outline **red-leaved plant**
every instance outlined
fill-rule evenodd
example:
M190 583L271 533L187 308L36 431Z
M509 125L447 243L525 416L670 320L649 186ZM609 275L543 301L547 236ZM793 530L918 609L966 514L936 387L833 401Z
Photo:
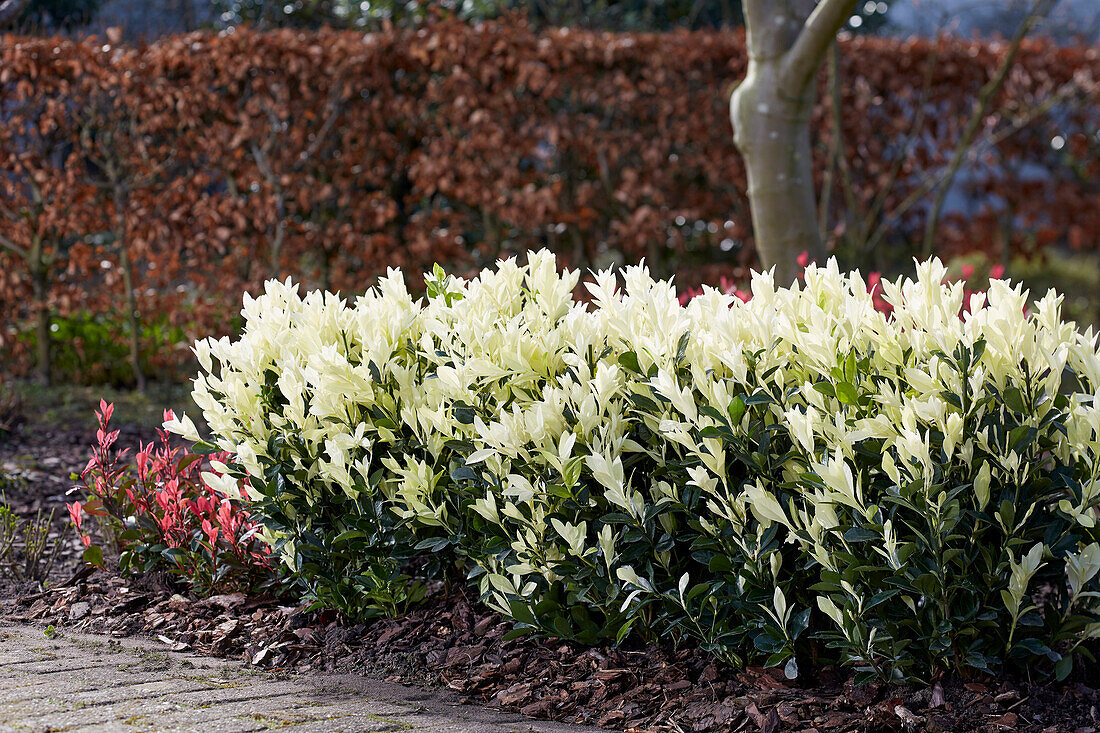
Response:
M216 467L230 458L228 453L215 453L205 457L171 445L167 432L158 428L158 442L140 444L132 463L126 460L129 449L120 450L115 446L120 432L109 428L114 406L102 400L96 414L99 426L89 462L80 475L81 484L72 489L85 497L68 505L70 517L86 549L83 558L92 565L104 567L104 546L94 543L84 521L87 515L95 517L102 542L118 553L121 572L165 570L181 577L200 595L239 590L266 588L278 583L278 570L269 558L270 548L258 537L259 527L252 521L240 498L227 496L212 488L202 477L206 470L218 474ZM164 412L165 422L175 418L171 411Z

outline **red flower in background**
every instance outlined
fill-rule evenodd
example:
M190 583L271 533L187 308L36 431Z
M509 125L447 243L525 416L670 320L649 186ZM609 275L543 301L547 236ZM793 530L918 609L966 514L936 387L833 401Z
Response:
M867 277L867 292L872 295L873 308L889 316L895 307L884 298L881 273L872 270ZM719 290L725 294L734 296L746 303L752 298L752 294L738 288L724 276L719 282ZM702 289L689 288L679 295L679 302L685 306L690 300L702 294ZM964 299L962 312L969 312L971 296L984 291L964 286ZM996 264L989 269L988 280L995 280L1003 277L1005 270L1004 265ZM976 267L965 263L961 268L962 281L967 282L974 276ZM810 262L808 253L804 251L798 256L797 261L802 268L807 267Z

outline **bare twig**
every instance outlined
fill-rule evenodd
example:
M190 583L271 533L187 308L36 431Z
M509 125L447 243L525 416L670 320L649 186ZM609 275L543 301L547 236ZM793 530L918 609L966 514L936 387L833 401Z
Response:
M936 233L947 194L970 149L974 138L986 117L987 112L1012 67L1023 40L1034 25L1052 9L1058 0L1035 0L1026 16L1021 22L1001 63L991 79L980 90L966 127L956 146L946 171L938 185L929 215L926 221L923 242L923 255L926 259L932 255Z
M270 161L269 154L277 142L277 134L281 123L273 111L265 108L269 121L269 136L262 146L253 144L250 150L261 174L271 187L275 197L276 213L275 229L269 251L269 273L271 277L279 277L279 264L282 245L285 238L287 213L285 193Z
M935 68L937 63L942 39L942 34L937 40L936 47L927 62L921 91L913 121L903 141L901 153L894 159L886 179L881 186L864 218L861 233L870 231L874 221L878 218L882 211L904 164L906 151L921 132L926 114L926 107L931 91ZM865 239L859 240L859 251L861 255L868 250Z
M341 99L344 75L340 75L333 81L326 104L326 115L321 127L310 145L297 163L296 168L299 168L315 156L343 111L344 105Z
M278 277L282 248L286 238L288 214L287 197L281 182L281 177L272 164L271 153L279 142L279 136L283 123L271 108L265 105L264 112L268 120L268 135L263 145L251 144L251 153L260 173L271 188L275 199L275 226L269 250L269 269L271 277ZM295 173L301 171L317 154L336 124L344 108L342 97L344 75L340 74L332 83L326 103L324 120L310 144L290 167L289 171Z
M949 173L946 168L935 171L929 171L908 196L883 219L869 238L866 247L870 251L881 242L900 218L938 186L942 185ZM1031 121L1044 114L1080 88L1075 82L1067 82L1056 92L1005 128L995 132L988 132L972 146L973 150L980 152L998 144L1028 125Z
M0 232L0 246L25 260L30 257L29 250L20 246L5 235Z
M7 572L14 575L15 567L13 552L16 540L18 536L19 520L17 516L4 502L4 498L0 495L0 573Z
M836 98L839 93L839 80L838 47L834 44L830 53L828 70L829 74L829 84L834 124L829 148L828 165L824 173L821 193L818 204L818 220L819 236L823 242L827 240L827 233L834 177L843 142L841 137L842 129L838 121L840 117L836 102Z
M839 63L839 47L834 43L830 50L829 61L831 108L833 120L835 138L834 143L835 165L840 174L841 187L844 194L847 211L854 213L857 209L857 199L843 140L843 124L842 101L839 77L840 72ZM864 234L862 229L857 233L856 241L860 240ZM822 216L824 221L827 214L823 212Z
M814 79L829 46L835 42L836 35L851 15L858 0L822 0L813 9L791 48L786 54L784 74L786 83L802 89L806 88Z
M29 4L29 0L2 0L0 3L0 28L5 28L13 24L18 17Z

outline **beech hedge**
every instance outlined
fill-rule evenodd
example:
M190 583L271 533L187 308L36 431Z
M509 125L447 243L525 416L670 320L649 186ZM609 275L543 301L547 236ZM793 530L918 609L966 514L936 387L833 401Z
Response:
M325 30L186 34L137 47L87 40L6 36L0 46L0 324L1 372L19 376L50 371L45 344L54 344L54 378L128 383L137 377L103 367L102 339L132 343L149 375L194 368L187 346L197 337L235 332L240 293L289 276L311 288L357 292L392 265L416 275L436 261L465 276L504 257L546 247L582 271L646 259L654 273L690 287L727 277L742 286L754 254L745 169L732 141L729 92L746 72L744 32L603 33L571 29L538 31L507 19L471 25L449 19L420 28L368 33ZM815 190L826 191L822 225L830 247L853 263L894 274L920 245L930 195L968 125L978 94L998 71L1009 45L996 40L860 38L840 41L837 108L823 74L813 113ZM1100 136L1100 52L1085 43L1070 47L1029 38L988 109L954 193L935 243L941 257L977 252L1004 263L1009 255L1040 256L1051 244L1088 252L1100 247Z

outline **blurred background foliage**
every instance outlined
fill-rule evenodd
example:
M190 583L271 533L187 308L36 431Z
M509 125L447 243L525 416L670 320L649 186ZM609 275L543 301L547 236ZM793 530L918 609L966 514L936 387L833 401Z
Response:
M615 31L664 31L676 29L734 28L743 25L744 20L739 0L366 0L151 0L145 5L160 6L161 14L175 20L177 33L208 25L224 29L246 24L262 30L288 27L314 29L325 26L342 29L380 30L386 24L411 27L432 19L454 17L472 21L495 19L512 12L524 15L536 27L577 27ZM102 11L111 20L127 6L125 0L31 0L18 24L19 32L67 30L90 26ZM875 31L884 25L889 4L880 0L866 3L857 9L850 27L863 31Z
M537 28L569 27L628 32L658 32L683 28L691 30L741 27L744 20L739 0L28 0L28 5L13 29L21 33L100 32L110 26L120 27L127 38L150 40L161 35L207 28L228 29L247 23L259 29L292 28L314 29L324 26L341 29L379 30L387 24L411 27L429 20L451 17L474 21L492 20L506 13L519 13ZM1009 35L1029 8L1029 0L1002 0L993 4L982 0L867 0L858 4L848 25L848 31L931 36L944 30L959 35ZM1091 0L1061 0L1044 24L1043 32L1062 42L1095 40L1100 32L1100 16Z

